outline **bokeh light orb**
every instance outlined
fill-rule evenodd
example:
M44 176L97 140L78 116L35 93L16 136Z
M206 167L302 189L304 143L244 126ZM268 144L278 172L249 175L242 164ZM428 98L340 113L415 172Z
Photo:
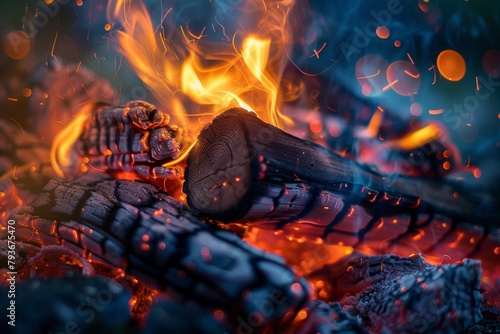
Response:
M376 30L376 34L379 38L383 39L387 39L390 35L390 30L385 26L379 26Z
M482 59L482 65L485 72L495 78L500 78L500 50L494 49L492 49L487 52L484 55Z
M422 105L419 103L415 102L410 105L410 112L412 115L417 117L421 115L423 111Z
M437 62L437 67L440 74L446 79L450 81L457 81L461 80L464 76L466 72L466 66L464 58L457 52L453 50L444 50L438 55Z
M413 95L417 93L420 87L421 81L421 77L420 73L414 64L408 61L399 60L391 63L387 69L387 79L388 85L385 89L391 88L397 93L403 96L409 96Z
M359 59L357 63L356 62L355 72L358 82L362 89L362 93L366 96L378 94L383 92L383 88L387 85L386 72L389 62L380 56L371 54L370 55L366 55Z
M30 53L31 47L31 40L29 36L25 32L21 31L10 31L7 35L4 41L4 50L6 55L15 60L20 60L26 57Z

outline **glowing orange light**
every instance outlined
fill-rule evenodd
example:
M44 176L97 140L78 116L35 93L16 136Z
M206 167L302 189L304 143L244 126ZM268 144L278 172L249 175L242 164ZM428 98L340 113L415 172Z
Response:
M71 148L78 138L83 130L84 125L86 121L91 113L91 111L95 109L95 103L87 103L76 116L55 138L52 145L50 153L50 158L53 169L59 176L64 177L61 167L66 167L71 165L72 161L70 155Z
M499 255L500 255L500 247L496 247L494 250L494 254Z
M390 31L387 27L383 26L379 26L376 30L376 33L379 38L383 39L387 39L390 35Z
M404 150L410 151L428 143L437 139L442 136L442 131L438 125L431 124L412 132L405 136L399 139L390 141L386 144L389 146L395 146L400 148Z
M428 111L430 115L438 115L443 113L444 111L444 109L431 109Z
M111 29L111 25L108 23L107 22L104 26L104 28L106 31L110 31Z
M449 161L445 161L443 164L443 169L448 170L451 168L451 163Z
M31 40L29 36L25 32L21 31L12 31L7 34L4 43L4 50L6 55L15 60L19 60L24 58L30 53L31 47Z
M303 310L299 311L299 312L297 316L297 320L302 320L306 319L308 315L306 310Z
M437 61L437 66L438 70L443 77L450 81L457 81L461 80L464 76L466 71L466 66L465 61L461 55L457 52L452 50L446 50L441 52L438 56Z
M215 318L217 320L223 320L224 318L224 312L222 310L218 309L213 312L214 319Z
M26 97L30 97L32 93L31 89L27 88L23 89L23 96Z
M394 43L394 46L398 48L401 46L401 42L398 40L397 39Z
M321 121L322 120L312 120L310 124L310 129L313 133L317 134L321 132L323 129L323 125Z
M479 168L475 168L473 174L475 178L480 178L481 176L481 170Z
M78 6L82 6L83 4L83 0L76 0L76 5Z
M204 29L193 33L187 24L172 28L171 35L179 40L173 48L170 40L154 24L142 1L112 0L108 4L108 22L119 22L122 27L115 35L120 50L144 83L157 98L161 105L172 105L179 91L199 106L204 106L203 116L212 117L231 107L241 107L255 112L265 121L279 127L292 124L292 120L281 112L280 107L282 97L279 89L282 72L286 57L286 29L282 26L286 21L288 1L275 0L276 7L267 6L264 2L251 10L259 12L259 16L265 24L259 26L258 36L242 30L255 30L255 26L249 24L247 29L242 28L232 36L227 36L227 41L215 45L204 37L208 36ZM196 134L204 124L199 121L199 115L187 113L183 108L174 108L173 116L177 122L189 127ZM162 24L169 25L168 11Z

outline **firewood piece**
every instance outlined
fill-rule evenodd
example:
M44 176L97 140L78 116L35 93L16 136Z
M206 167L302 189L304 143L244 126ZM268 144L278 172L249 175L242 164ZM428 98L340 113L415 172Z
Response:
M130 293L120 285L102 277L87 278L76 274L70 274L65 276L48 280L35 279L24 282L17 282L15 301L15 328L8 324L9 319L3 319L0 323L0 332L5 333L64 333L71 329L71 331L86 333L133 333L139 328L130 316L129 307ZM13 299L1 297L0 302L1 309L5 310L11 305L7 304ZM0 287L0 293L7 297L8 287Z
M168 115L160 111L153 105L143 101L132 101L122 107L101 107L92 111L90 117L85 121L83 130L73 148L72 154L76 163L70 166L63 166L66 172L79 174L83 165L83 171L94 170L113 172L134 172L143 177L160 178L173 176L178 177L180 171L176 168L166 168L161 165L178 157L181 152L180 136L181 132L177 127L168 125L170 119Z
M482 297L479 287L481 272L480 262L476 260L465 260L459 264L431 266L421 270L409 270L403 267L397 271L398 266L381 281L372 285L355 297L349 297L343 305L345 310L351 314L361 316L364 325L372 331L377 333L384 332L440 333L461 332L474 325L482 319L481 307ZM386 258L380 265L384 265L392 260Z
M310 239L321 238L330 243L342 243L353 247L366 246L378 252L396 252L401 255L421 252L448 255L454 260L476 255L492 264L500 258L493 250L500 245L500 235L497 224L500 219L500 212L491 199L442 181L393 175L386 176L375 173L364 166L326 150L319 146L292 136L262 121L253 113L240 109L231 109L220 115L202 130L195 145L188 156L184 187L188 204L194 212L202 216L227 222L248 222L261 228L281 229L288 235ZM426 233L433 238L422 237Z
M346 296L354 296L368 288L385 280L392 275L397 272L401 274L420 271L427 269L432 266L425 262L421 255L416 255L404 258L393 255L373 256L363 255L359 253L353 253L334 263L326 265L306 276L312 283L321 280L323 283L316 292L320 297L325 294L320 292L326 292L326 301L330 301L339 300Z
M310 301L301 312L305 312L305 320L297 321L291 329L290 327L290 333L297 334L319 333L324 334L332 333L347 334L362 334L367 333L360 323L360 319L345 312L342 308L339 303L334 303L328 304L324 302L315 300L317 301Z
M20 208L12 217L18 224L17 230L32 229L31 237L20 240L37 244L59 244L78 251L92 261L105 263L111 266L123 268L128 274L133 275L155 287L164 288L205 305L231 310L228 322L234 325L238 317L246 321L251 321L256 328L278 325L283 319L290 321L308 297L308 288L305 280L295 278L293 272L285 266L282 259L265 253L246 244L229 231L215 230L209 225L201 223L187 208L150 184L126 181L95 181L94 186L100 190L77 183L54 179L45 187L43 192L33 202L31 207Z

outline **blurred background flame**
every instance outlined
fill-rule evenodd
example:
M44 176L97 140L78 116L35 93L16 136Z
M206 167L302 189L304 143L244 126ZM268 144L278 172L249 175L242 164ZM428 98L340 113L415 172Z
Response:
M406 150L425 145L436 139L451 142L457 149L439 151L444 158L449 154L454 161L443 159L439 170L459 172L467 168L470 173L451 177L488 186L500 180L496 164L500 155L500 114L498 109L500 81L500 4L483 0L474 1L430 0L388 0L371 3L361 1L227 0L156 1L106 0L32 0L21 3L13 2L5 3L1 30L4 54L0 61L3 77L9 80L0 91L2 108L22 126L29 125L30 115L25 115L28 102L36 106L35 114L45 112L52 100L61 103L62 89L51 91L40 88L29 79L42 62L42 67L61 61L75 64L76 72L85 67L96 72L93 80L104 79L110 81L115 90L113 103L117 104L136 99L151 101L173 117L171 122L191 131L193 139L200 129L216 115L229 107L240 106L257 113L262 119L298 136L312 140L365 163L376 162L374 152L396 148ZM53 126L40 139L45 140L71 122L71 118L54 115ZM95 92L88 92L87 101L99 99ZM383 172L400 172L392 167L382 167ZM50 107L52 114L57 114L57 108Z

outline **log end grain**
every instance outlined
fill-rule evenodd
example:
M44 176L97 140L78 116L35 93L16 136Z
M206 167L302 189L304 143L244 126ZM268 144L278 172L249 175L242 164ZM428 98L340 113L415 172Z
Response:
M252 113L240 108L235 108L227 111L214 119L212 123L201 131L200 135L187 160L187 165L185 173L184 191L187 195L187 200L190 207L211 217L222 220L230 216L233 218L237 215L244 214L246 203L245 199L249 194L250 185L254 168L251 168L253 154L248 137L252 135L240 120L246 118L257 117Z

